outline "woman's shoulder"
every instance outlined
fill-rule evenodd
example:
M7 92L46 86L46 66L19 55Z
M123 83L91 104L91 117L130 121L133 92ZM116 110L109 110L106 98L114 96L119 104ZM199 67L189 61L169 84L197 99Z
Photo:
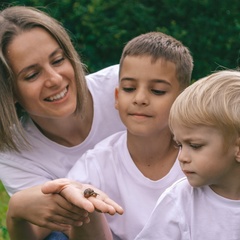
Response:
M117 65L112 65L110 66L93 73L89 74L86 76L87 80L90 79L99 79L97 80L104 79L110 79L114 76L115 78L116 74L118 77L119 69L119 64L115 64Z
M114 88L118 86L118 82L119 76L118 77L119 71L119 65L114 65L109 67L108 67L101 70L97 72L87 75L86 78L88 86L89 89L91 93L94 92L94 95L98 93L101 94L105 93L106 92L111 91L113 96L114 96Z

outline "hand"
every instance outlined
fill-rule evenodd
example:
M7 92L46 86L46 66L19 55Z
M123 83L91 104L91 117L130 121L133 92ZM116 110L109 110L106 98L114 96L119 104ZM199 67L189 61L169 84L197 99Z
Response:
M43 194L41 190L41 186L37 186L18 192L11 197L8 212L9 218L13 219L15 222L19 222L23 220L27 221L35 225L53 230L60 231L68 231L70 226L80 226L85 222L89 222L88 213L83 209L75 206L68 202L65 198L58 194Z
M95 210L105 213L110 213L108 214L113 215L116 213L123 214L123 211L122 207L108 197L105 193L94 187L90 185L86 184L82 184L78 182L63 178L64 179L58 179L51 181L46 182L42 187L42 192L46 194L53 193L58 193L61 195L72 204L80 208L82 208L89 212L93 212ZM83 193L87 188L91 188L97 193L96 197L92 196L85 198Z

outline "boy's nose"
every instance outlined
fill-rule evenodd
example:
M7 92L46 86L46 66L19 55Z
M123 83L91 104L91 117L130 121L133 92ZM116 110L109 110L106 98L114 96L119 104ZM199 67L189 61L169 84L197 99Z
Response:
M148 95L145 91L138 91L135 96L134 100L134 104L143 105L147 105L149 104L149 100Z

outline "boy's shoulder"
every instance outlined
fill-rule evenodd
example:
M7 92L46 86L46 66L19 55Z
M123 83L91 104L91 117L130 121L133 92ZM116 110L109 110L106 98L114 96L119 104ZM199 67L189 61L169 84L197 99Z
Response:
M124 130L113 134L109 136L97 143L94 147L94 148L87 150L83 156L80 158L85 161L87 159L95 159L96 162L100 162L99 159L103 159L100 161L108 161L113 158L113 156L117 155L121 152L124 152L126 147L126 137L127 133L126 130Z
M177 201L184 201L185 203L189 202L194 201L197 199L202 198L205 196L209 196L213 194L212 191L209 186L205 185L200 187L195 187L191 186L187 178L188 177L184 177L180 179L179 179L168 188L166 190L164 193L165 197L167 197Z
M178 198L179 198L181 195L183 199L188 196L191 195L194 189L193 188L189 183L186 177L183 177L178 180L165 190L164 194L173 199Z
M110 146L114 146L120 142L121 143L125 141L126 139L127 131L125 130L121 131L120 131L113 134L100 141L100 142L96 144L94 148L92 150L100 149L109 147Z
M168 188L169 190L173 189L182 190L180 189L185 189L191 187L191 186L188 181L187 178L188 177L182 177L182 178L178 180L174 183Z

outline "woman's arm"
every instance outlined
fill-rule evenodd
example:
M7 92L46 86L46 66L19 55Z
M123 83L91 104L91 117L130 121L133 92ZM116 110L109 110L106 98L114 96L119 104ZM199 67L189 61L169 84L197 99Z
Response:
M69 203L65 198L58 194L43 194L41 190L41 186L37 186L24 190L20 191L16 193L10 198L7 215L7 226L9 234L12 240L20 240L25 239L32 240L42 239L48 235L52 230L61 231L67 233L71 227L69 226L78 226L85 222L89 222L88 212Z
M33 240L43 239L53 230L65 232L68 236L70 232L76 240L76 233L83 239L96 239L100 239L101 235L105 237L101 239L110 239L110 231L106 222L104 215L96 212L95 209L104 213L108 213L112 215L116 213L122 214L123 210L119 205L110 199L107 195L91 186L82 184L65 179L59 179L50 181L43 185L30 188L17 192L11 197L7 214L7 227L11 240L20 240L24 239ZM84 198L83 194L84 190L89 187L92 187L99 195L95 197ZM92 215L89 217L89 212ZM90 224L83 224L90 222Z
M59 179L50 181L45 184L42 189L44 193L59 193L71 203L81 208L83 208L89 212L90 223L84 225L80 227L72 227L69 235L71 240L89 240L93 239L104 240L112 240L112 235L104 214L102 213L107 213L111 215L117 214L123 214L123 209L117 203L112 200L103 192L97 189L90 185L84 184L74 181L67 179ZM84 191L88 188L92 188L97 195L86 197L84 195Z
M82 184L82 183L65 178L60 178L62 179L58 179L46 182L42 187L42 192L46 194L52 194L57 193L64 197L69 203L86 210L88 212L93 212L94 210L98 210L104 213L109 213L110 215L119 214L123 214L123 210L121 206L111 199L105 193L91 185L87 184ZM84 197L84 191L88 188L92 188L97 195L96 196Z

